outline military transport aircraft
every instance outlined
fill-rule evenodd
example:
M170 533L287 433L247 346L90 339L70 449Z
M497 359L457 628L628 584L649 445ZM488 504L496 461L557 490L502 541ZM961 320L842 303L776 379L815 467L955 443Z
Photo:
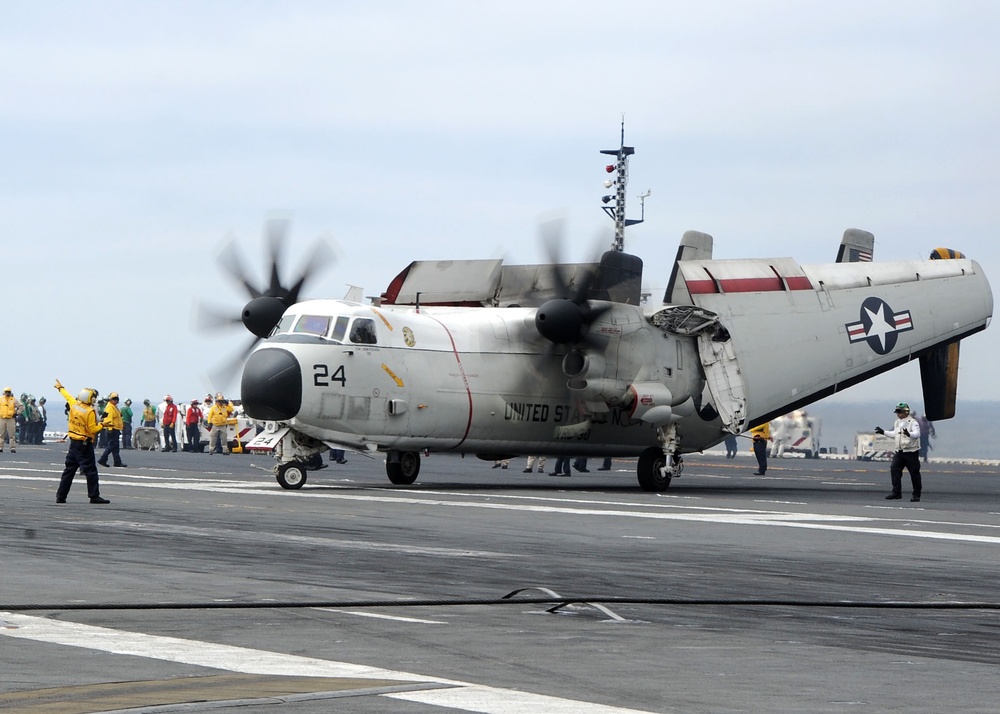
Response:
M258 290L242 272L231 269L252 296L240 319L256 337L242 373L241 396L248 415L266 422L266 429L245 448L273 452L278 483L296 489L306 481L306 460L331 447L386 455L387 478L394 484L411 484L417 478L423 453L467 453L491 460L515 455L638 456L638 483L646 491L663 491L683 468L682 456L915 359L919 359L927 418L938 421L954 415L960 340L989 326L993 307L991 288L980 265L954 251L936 250L938 259L870 263L874 237L853 228L845 233L837 263L803 266L791 258L712 260L712 236L692 231L684 233L663 302L640 304L642 261L615 246L595 264L508 266L497 260L415 262L402 271L373 305L341 299L298 300L307 273L289 290L279 283L276 243L269 287ZM616 153L621 207L629 147L621 146Z

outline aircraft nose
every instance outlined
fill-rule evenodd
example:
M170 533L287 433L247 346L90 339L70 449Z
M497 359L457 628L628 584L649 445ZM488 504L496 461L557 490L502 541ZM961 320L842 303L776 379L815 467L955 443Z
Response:
M272 348L259 350L250 355L244 368L241 385L241 398L247 414L254 419L278 421L287 420L297 415L301 406L302 392L302 375L300 366L296 358L288 350Z

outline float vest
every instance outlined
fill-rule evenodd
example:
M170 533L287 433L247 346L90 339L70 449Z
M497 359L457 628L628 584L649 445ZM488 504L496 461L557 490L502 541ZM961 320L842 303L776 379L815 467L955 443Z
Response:
M70 438L75 441L91 441L94 435L104 427L96 421L96 413L93 407L74 400L70 407L69 420L69 426Z

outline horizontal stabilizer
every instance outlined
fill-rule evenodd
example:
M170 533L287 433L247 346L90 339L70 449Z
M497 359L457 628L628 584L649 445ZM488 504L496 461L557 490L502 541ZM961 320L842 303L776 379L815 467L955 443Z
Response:
M867 231L852 228L845 231L839 249L836 262L840 263L857 262L871 262L873 258L874 235Z
M924 354L919 358L925 415L931 422L955 417L959 358L959 341L941 345Z

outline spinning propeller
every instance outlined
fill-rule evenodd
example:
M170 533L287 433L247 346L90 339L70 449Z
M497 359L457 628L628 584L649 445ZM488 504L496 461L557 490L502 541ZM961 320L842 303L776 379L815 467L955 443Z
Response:
M525 372L523 381L514 392L519 395L528 395L551 390L556 380L560 385L562 403L574 405L573 423L557 426L557 433L577 429L588 423L591 406L586 398L590 394L581 391L586 385L586 377L592 366L603 375L604 355L608 340L591 327L614 306L601 297L603 288L597 261L571 266L562 263L560 257L564 223L558 220L541 224L539 231L547 256L548 279L539 281L545 283L545 291L553 296L537 308L534 318L534 337L547 341L548 345ZM525 335L526 342L536 341Z
M288 236L290 220L282 218L268 219L265 225L265 234L269 247L270 276L267 286L257 287L246 271L234 238L230 238L217 257L220 268L245 290L250 299L244 306L240 314L204 304L198 306L196 325L199 330L216 332L221 328L231 328L241 324L255 336L246 347L227 363L212 373L213 383L228 381L260 340L267 337L288 307L300 301L301 290L308 280L334 260L333 251L323 239L317 240L306 264L297 280L289 288L281 283L281 255Z
M562 221L551 221L541 225L540 232L547 251L552 273L552 280L558 297L548 300L537 309L534 326L543 337L558 345L583 343L594 345L589 335L589 326L612 307L609 302L594 303L588 298L598 279L598 271L593 268L588 269L570 285L560 261L559 248L562 241Z

